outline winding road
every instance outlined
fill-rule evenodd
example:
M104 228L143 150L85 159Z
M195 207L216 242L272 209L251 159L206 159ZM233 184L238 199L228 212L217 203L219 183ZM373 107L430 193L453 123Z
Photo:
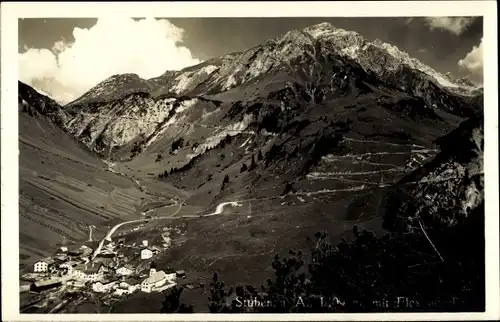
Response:
M215 211L209 214L203 215L202 216L202 217L206 217L218 215L222 214L224 207L228 205L235 207L241 206L242 205L240 202L236 201L233 201L229 202L224 202L217 205Z
M112 236L117 229L127 224L142 222L147 221L167 219L171 219L175 217L179 213L182 208L183 203L179 203L179 206L176 212L171 215L163 217L152 218L150 219L146 218L134 220L126 221L118 224L111 228L104 238L103 238L94 252L93 257L92 255L92 260L94 260L96 256L100 254L106 240L110 241ZM196 218L214 216L219 215L223 213L224 207L229 205L234 207L241 206L241 202L237 201L231 201L229 202L223 202L217 205L215 211L211 213L204 215L198 216L200 215L186 215L178 218Z
M183 204L182 202L176 202L179 206L177 210L174 214L167 216L148 219L147 218L128 221L115 225L107 234L99 244L98 248L96 249L92 258L93 259L100 253L106 240L110 240L115 231L123 225L151 220L171 219L177 215L182 208ZM224 207L229 206L235 207L242 206L242 202L256 200L258 199L250 199L244 200L223 202L217 205L214 212L203 215L186 215L178 217L180 218L198 218L215 216L223 214ZM314 192L304 192L294 193L294 195L309 195L325 193L331 193L343 191L357 191L371 188L364 185L352 187L345 189L340 189L330 190L326 189ZM331 156L329 161L334 161L341 158L351 158L356 157L389 154L407 154L408 152L383 152L367 153L359 155ZM414 144L406 144L388 143L386 144L397 146L405 146L413 149L417 148L423 150L413 150L410 152L424 152L437 151L432 149L426 149L422 146ZM366 175L368 172L363 172L327 173L325 174L328 178L332 177L335 178L339 175ZM125 177L124 173L114 170L115 164L109 161L105 161L110 171L117 173ZM368 141L351 138L347 138L345 140L363 143L382 143L377 141ZM145 189L137 179L133 178L132 179L143 192ZM314 173L309 176L316 176L316 179L322 179L321 173ZM376 173L383 172L383 170L379 170L370 172ZM146 213L148 213L155 209L151 209ZM262 199L272 199L270 198L259 198Z

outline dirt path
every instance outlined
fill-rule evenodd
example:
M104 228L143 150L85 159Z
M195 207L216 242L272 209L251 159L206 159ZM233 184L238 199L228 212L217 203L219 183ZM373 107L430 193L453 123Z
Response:
M179 203L179 206L176 212L171 215L163 217L158 217L149 219L147 218L140 219L127 221L120 223L111 228L104 238L100 242L92 257L92 261L97 255L99 255L106 240L110 241L112 236L117 229L127 224L149 221L176 218L176 216L180 211L182 209L183 203ZM202 216L196 215L186 215L178 218L194 218L214 216L222 214L225 206L230 205L234 207L241 206L241 202L237 201L230 201L228 202L223 202L217 205L215 211L211 213Z

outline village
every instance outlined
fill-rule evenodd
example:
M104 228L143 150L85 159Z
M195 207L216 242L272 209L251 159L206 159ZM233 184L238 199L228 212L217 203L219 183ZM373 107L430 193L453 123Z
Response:
M32 271L21 276L21 281L29 281L29 284L21 284L20 292L32 295L28 300L21 304L21 310L36 311L40 309L44 309L51 313L59 312L66 306L77 300L98 296L100 301L105 305L109 305L118 301L122 298L137 292L151 293L164 291L176 285L180 279L186 279L186 274L182 269L174 270L168 267L157 267L154 259L172 245L171 233L180 232L178 228L165 227L161 235L162 241L161 245L154 245L145 238L139 243L127 243L127 238L120 234L116 242L107 237L99 245L95 242L85 244L81 246L62 246L57 249L52 256L39 260L33 264Z

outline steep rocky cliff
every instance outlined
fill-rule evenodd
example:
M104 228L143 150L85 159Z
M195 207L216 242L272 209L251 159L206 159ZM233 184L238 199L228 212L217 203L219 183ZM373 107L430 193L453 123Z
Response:
M474 116L460 124L460 126L436 141L441 150L432 161L419 168L398 182L393 193L387 201L388 207L386 225L392 229L404 229L404 225L411 226L420 218L431 221L438 220L448 225L452 226L468 217L476 208L484 202L484 170L483 166L484 144L484 127L483 112L478 112Z

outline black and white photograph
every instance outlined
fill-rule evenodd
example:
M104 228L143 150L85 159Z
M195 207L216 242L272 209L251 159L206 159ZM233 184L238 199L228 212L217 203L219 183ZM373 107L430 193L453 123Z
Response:
M9 77L10 91L2 92L2 191L11 189L16 209L2 210L2 237L2 258L8 247L13 255L1 263L16 270L8 279L19 288L2 294L19 300L16 316L91 314L165 314L318 313L421 313L487 312L487 291L499 296L491 281L498 281L498 226L498 187L498 138L485 135L485 122L498 134L497 101L486 101L486 48L497 48L496 38L486 38L485 15L406 15L342 16L341 5L331 15L258 17L176 16L174 11L139 15L119 13L101 16L95 3L95 17L16 17L17 43L16 63L2 59L2 90L4 86L4 65L11 64L16 73ZM15 131L7 138L6 123L18 131L18 139L8 167L4 161L4 141L15 141ZM14 106L4 106L4 94L13 97L17 89L17 119L5 116L14 114ZM492 256L487 252L487 238L496 239ZM489 281L487 264L496 265L496 275ZM3 221L7 215L18 224L9 229ZM477 1L479 7L496 9L490 1Z

